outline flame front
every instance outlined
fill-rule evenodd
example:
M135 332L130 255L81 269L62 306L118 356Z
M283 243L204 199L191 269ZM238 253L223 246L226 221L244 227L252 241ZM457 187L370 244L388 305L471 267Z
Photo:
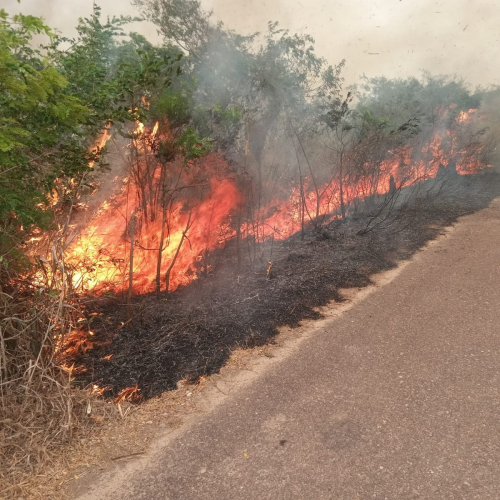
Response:
M230 228L231 214L242 200L225 162L215 154L210 155L187 166L176 160L169 168L184 181L172 187L163 207L151 208L151 197L145 207L140 195L150 197L160 184L161 168L159 164L153 165L150 177L146 181L155 185L151 192L144 194L145 189L134 175L125 178L120 192L102 204L97 213L69 250L68 261L73 269L73 287L85 290L124 289L130 277L130 251L133 246L133 281L135 292L151 292L158 277L164 284L167 272L172 265L168 286L171 291L195 278L195 267L203 267L206 263L201 263L205 255L233 236L234 230ZM135 134L141 139L138 143L137 168L145 169L144 162L150 163L155 160L149 148L160 127L158 122L149 134L141 123L136 126Z
M470 148L460 149L457 133L443 128L439 128L432 134L417 148L403 146L394 151L389 151L391 158L383 161L374 170L373 165L366 165L368 171L373 171L375 175L362 176L353 180L347 175L343 177L344 204L349 205L355 200L362 201L374 195L384 195L390 191L392 182L397 186L404 187L436 177L440 169L448 168L451 172L463 175L475 173L488 166L481 160L482 144L478 142ZM291 194L281 200L274 199L260 210L258 228L245 231L249 234L257 233L262 240L270 237L280 240L286 239L300 229L303 211L306 221L319 217L337 213L340 209L340 179L334 179L314 189L309 179L305 178L303 183L304 197L300 193L300 187L295 185L291 189ZM461 112L454 121L459 125L464 125L476 117L477 109L471 109L467 112ZM448 109L441 112L440 123L444 122L448 116Z
M128 156L135 162L130 175L123 180L121 191L103 204L89 224L69 249L69 262L72 266L74 287L85 290L121 290L126 288L131 272L135 292L152 291L159 280L163 289L173 290L194 280L200 271L207 272L211 269L206 256L236 235L234 215L241 209L244 197L238 189L230 169L224 160L214 153L185 165L177 159L169 163L167 180L158 159L153 153L157 136L168 137L168 129L157 122L149 132L143 124L138 124L135 131L135 153ZM252 235L260 242L268 238L285 239L300 229L302 220L308 221L329 214L334 217L340 207L340 183L342 179L344 204L348 206L355 200L364 200L373 195L382 195L394 188L435 177L441 168L450 167L460 174L475 172L484 166L480 160L480 148L473 154L459 149L457 138L450 130L443 129L433 132L418 150L403 146L389 153L388 158L378 165L376 176L368 176L335 178L314 188L310 178L303 178L302 186L295 184L260 209L253 224L245 221L240 229L240 235ZM467 122L476 115L474 109L459 114L455 121L459 125ZM99 144L103 144L110 138L106 130ZM130 254L133 247L133 270L130 269ZM159 188L164 190L168 199L158 195Z

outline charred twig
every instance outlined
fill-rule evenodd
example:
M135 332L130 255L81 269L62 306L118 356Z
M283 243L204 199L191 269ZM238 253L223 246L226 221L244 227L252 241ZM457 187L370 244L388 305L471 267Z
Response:
M171 272L174 266L184 241L191 226L192 211L190 211L187 222L178 246L170 264L166 272L165 276L166 290L167 295L169 290Z

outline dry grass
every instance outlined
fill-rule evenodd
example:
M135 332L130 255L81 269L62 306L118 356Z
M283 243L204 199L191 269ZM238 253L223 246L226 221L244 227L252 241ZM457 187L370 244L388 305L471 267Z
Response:
M140 429L147 411L135 412L137 408L128 401L140 399L136 388L127 388L114 403L102 399L99 390L95 391L93 386L83 388L74 386L72 380L77 368L67 364L68 355L80 354L95 347L84 312L72 287L71 269L65 266L62 248L53 245L51 262L41 261L31 276L22 278L9 276L9 290L0 288L0 500L21 499L57 499L66 498L63 490L70 481L89 470L90 465L107 463L143 453L146 432ZM173 403L169 397L168 407ZM154 429L147 425L145 430Z
M80 314L71 294L63 262L59 257L62 253L54 246L50 273L46 272L46 267L38 270L38 281L43 280L44 284L36 291L29 284L35 280L11 280L9 293L0 289L0 479L6 486L1 489L1 498L22 498L21 492L27 476L35 474L62 444L69 442L85 417L90 395L87 391L72 389L71 384L71 370L61 363L60 353L65 343L78 324Z
M59 250L53 249L52 265L46 264L50 272L42 273L43 288L34 289L20 283L18 288L0 291L0 499L63 499L62 489L73 479L86 473L96 464L115 464L144 453L148 441L158 435L162 425L175 429L184 414L194 406L193 395L197 389L183 387L145 402L139 410L124 401L118 405L104 401L90 391L73 387L71 381L73 367L64 365L63 351L68 348L74 354L92 349L92 338L85 334L89 327L82 318L81 309L68 281L68 274ZM486 177L488 190L481 185L465 185L467 196L456 196L443 206L443 210L421 215L431 234L458 217L479 208L498 192L498 179ZM346 262L339 252L340 242L329 238L326 242L313 235L312 243L323 252L329 247ZM231 343L231 364L242 368L253 350L235 351ZM273 357L274 349L262 343L254 343L256 352L267 359ZM297 281L298 263L287 258L288 268L282 267L282 276L289 268L293 281ZM359 243L356 247L346 246L344 251L353 256L357 267L366 261L353 255L363 249ZM137 395L137 386L126 385L116 399ZM287 319L295 311L295 307L290 311L290 301L285 297ZM217 374L213 392L223 392ZM428 237L418 229L416 243ZM197 379L199 388L206 381L203 372ZM94 345L96 360L105 359ZM363 276L369 274L372 267L361 269ZM410 245L402 252L409 255L414 247ZM328 266L318 265L323 277ZM298 273L309 280L311 271ZM382 246L385 257L392 246ZM412 242L401 233L402 243ZM231 290L229 294L232 302L237 294ZM314 285L318 290L327 288Z

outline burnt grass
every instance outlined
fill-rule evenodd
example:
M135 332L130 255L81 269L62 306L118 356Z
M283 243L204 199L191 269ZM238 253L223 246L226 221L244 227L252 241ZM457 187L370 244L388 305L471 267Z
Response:
M398 260L406 259L462 216L487 207L493 198L500 195L500 175L490 171L472 176L462 176L454 180L436 196L423 198L403 208L394 211L384 223L365 234L359 234L368 223L367 215L348 217L345 221L331 220L318 228L308 227L302 239L299 233L285 241L269 243L259 248L255 259L249 241L242 241L243 254L242 265L238 271L234 241L212 256L213 272L187 286L159 299L150 294L135 298L133 321L120 328L127 318L125 304L117 297L89 301L87 311L92 320L94 347L72 359L82 369L75 382L84 386L92 382L107 387L106 396L115 397L122 389L137 385L143 398L150 398L177 387L177 381L184 379L194 382L200 377L218 372L235 349L272 344L280 326L296 327L302 319L322 317L316 308L333 300L343 301L338 289L368 286L371 274L396 267ZM269 259L273 263L269 277L266 272Z

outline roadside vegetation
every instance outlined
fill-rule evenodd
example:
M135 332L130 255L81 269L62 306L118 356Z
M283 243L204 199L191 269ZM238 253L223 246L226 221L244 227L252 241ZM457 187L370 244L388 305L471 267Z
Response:
M312 36L293 34L271 21L266 32L243 36L228 29L193 0L135 0L139 16L155 23L164 40L159 46L128 30L131 17L103 19L97 5L90 17L79 21L74 41L60 36L37 17L0 12L0 477L8 485L0 495L16 498L26 476L37 472L55 452L88 425L90 402L103 397L136 402L171 389L183 378L193 382L218 371L234 349L270 343L280 325L297 325L303 317L317 317L316 307L341 298L339 288L368 285L371 273L395 266L459 216L484 207L500 192L498 176L489 168L496 160L499 91L495 88L472 89L460 78L426 74L406 79L366 78L347 89L342 78L343 60L332 66L315 52Z

